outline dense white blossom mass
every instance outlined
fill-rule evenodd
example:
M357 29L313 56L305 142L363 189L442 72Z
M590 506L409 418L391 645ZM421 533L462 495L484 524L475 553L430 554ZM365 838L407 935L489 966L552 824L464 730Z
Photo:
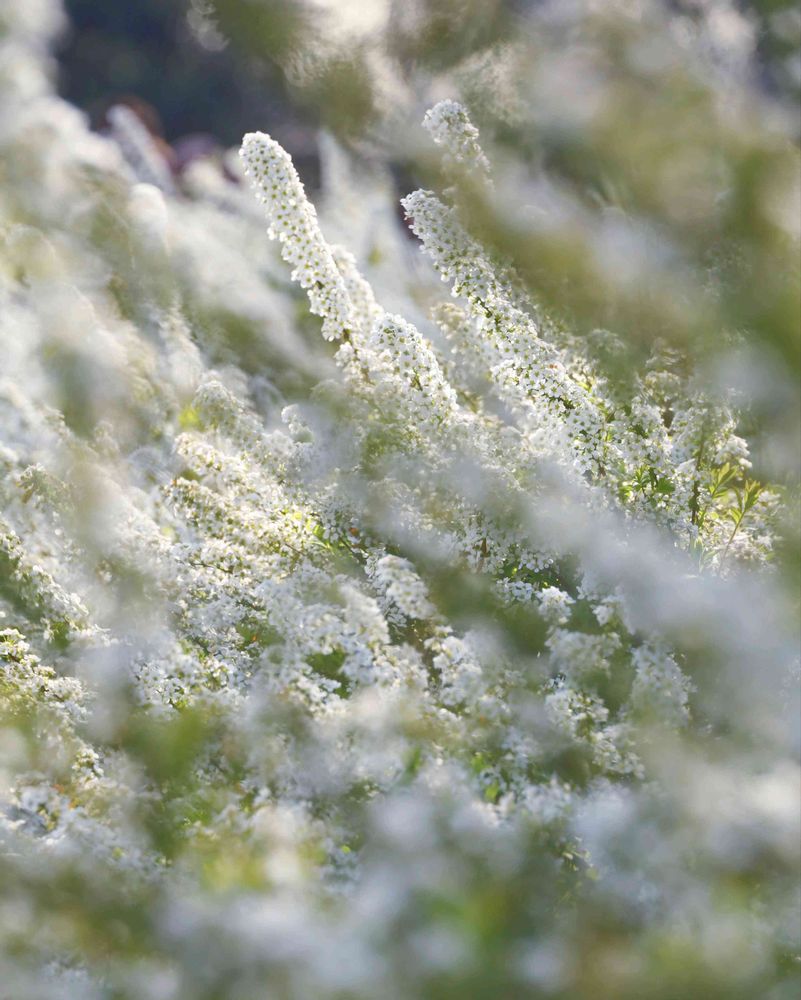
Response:
M424 120L457 186L409 193L402 205L432 270L408 262L407 235L390 213L342 221L342 203L368 199L330 162L317 216L288 154L267 134L247 134L236 163L198 163L177 188L127 109L116 110L110 136L91 133L80 115L50 91L43 41L60 23L56 4L0 2L0 69L0 107L0 349L0 995L23 998L280 998L351 1000L470 997L791 999L798 957L798 668L792 604L775 563L782 495L754 479L735 395L701 379L690 358L659 340L629 379L616 378L614 333L573 336L530 296L511 263L469 228L458 178L494 198L490 163L464 105L444 100ZM382 253L355 254L326 240L327 225L360 241L367 228ZM381 254L391 255L393 278L382 283Z

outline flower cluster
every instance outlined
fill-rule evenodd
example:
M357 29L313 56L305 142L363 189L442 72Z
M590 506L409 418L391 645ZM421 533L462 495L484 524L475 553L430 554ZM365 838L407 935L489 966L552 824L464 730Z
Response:
M260 133L250 133L244 137L241 154L246 171L251 178L270 217L270 236L280 242L284 260L293 266L292 276L308 293L312 311L323 318L323 335L328 339L338 339L349 332L356 324L349 296L330 249L321 235L314 208L307 200L301 183L289 156L275 141Z
M472 123L464 106L452 100L444 100L427 111L422 123L437 145L441 145L454 164L461 164L484 173L489 172L489 163L479 143L479 132Z

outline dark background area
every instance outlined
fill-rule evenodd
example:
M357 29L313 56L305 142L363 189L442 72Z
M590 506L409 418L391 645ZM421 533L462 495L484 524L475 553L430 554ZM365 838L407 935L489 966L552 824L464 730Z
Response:
M59 45L59 89L63 96L88 112L95 127L101 127L105 110L119 100L134 97L146 102L157 111L164 137L171 142L192 133L208 133L225 146L237 144L244 132L258 128L279 134L303 128L305 121L289 99L280 68L268 58L247 58L238 47L228 44L215 50L202 45L186 17L192 10L181 0L138 0L133 4L94 0L67 0L66 7L72 26Z

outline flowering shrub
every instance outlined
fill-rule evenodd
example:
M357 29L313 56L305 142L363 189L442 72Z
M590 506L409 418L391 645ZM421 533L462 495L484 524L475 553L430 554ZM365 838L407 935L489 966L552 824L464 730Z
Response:
M42 42L60 20L54 4L0 4L0 151L3 166L0 583L1 973L8 997L308 998L477 997L793 997L798 981L798 665L785 512L793 500L753 472L736 393L711 380L691 349L654 337L644 358L606 329L582 336L544 302L482 219L509 190L463 104L435 102L422 122L444 157L437 190L417 190L402 199L407 220L433 271L422 271L386 204L380 171L354 196L344 152L328 145L320 222L286 152L269 135L250 133L225 169L201 161L176 186L134 115L118 108L108 138L89 133L80 114L51 94ZM326 216L333 228L369 230L381 252L364 260L325 239ZM337 214L349 197L374 208L363 223Z

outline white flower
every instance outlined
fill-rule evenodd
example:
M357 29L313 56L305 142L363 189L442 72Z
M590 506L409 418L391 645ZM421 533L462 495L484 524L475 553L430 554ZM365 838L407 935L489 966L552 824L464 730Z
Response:
M270 224L269 235L280 243L282 258L293 267L292 276L307 292L312 311L323 318L323 336L328 340L340 339L358 325L346 286L329 247L322 236L314 207L308 202L302 185L289 156L275 140L262 133L249 133L244 137L240 153L247 173L259 199L265 207Z

